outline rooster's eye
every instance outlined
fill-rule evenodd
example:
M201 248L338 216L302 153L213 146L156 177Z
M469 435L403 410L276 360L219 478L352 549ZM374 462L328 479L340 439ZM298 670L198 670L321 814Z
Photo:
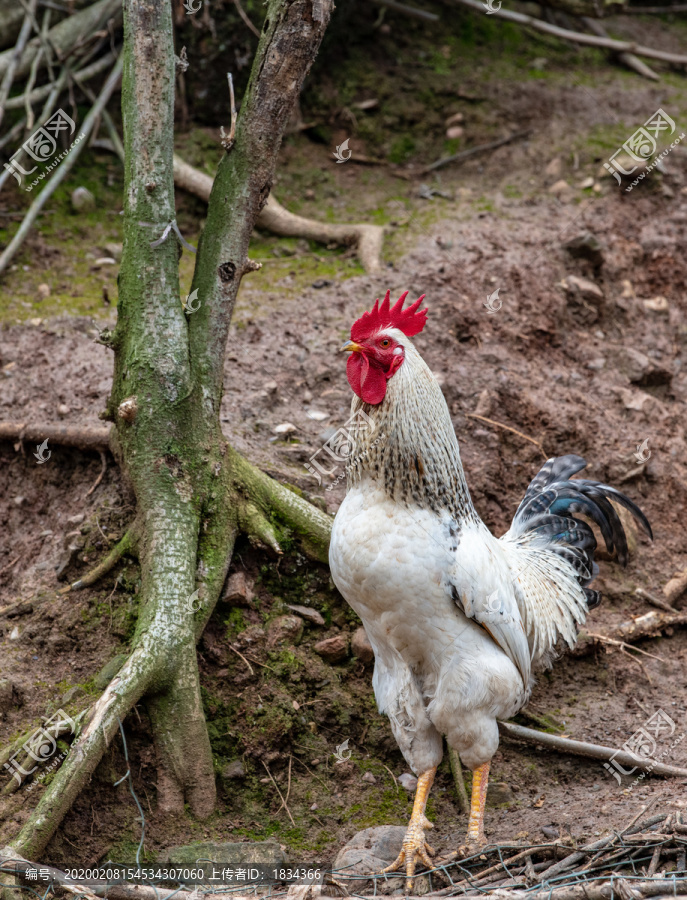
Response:
M380 346L384 348L388 347L391 343L389 339L384 339L380 342Z

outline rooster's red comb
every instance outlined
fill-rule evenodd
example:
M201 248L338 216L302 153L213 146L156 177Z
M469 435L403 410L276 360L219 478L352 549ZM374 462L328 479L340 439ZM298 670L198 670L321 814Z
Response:
M424 294L403 311L403 304L409 292L404 292L395 304L390 309L390 291L387 292L380 308L378 298L372 310L363 314L353 325L351 329L351 339L356 342L368 338L373 334L385 328L392 327L397 328L403 332L406 336L411 337L422 331L426 323L427 309L417 311L425 296Z

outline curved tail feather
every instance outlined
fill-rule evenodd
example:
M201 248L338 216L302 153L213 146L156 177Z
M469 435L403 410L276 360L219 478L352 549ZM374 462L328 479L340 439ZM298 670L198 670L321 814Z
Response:
M598 526L609 553L615 553L619 562L625 566L628 556L627 537L614 503L628 509L648 535L653 538L651 527L644 513L627 497L613 487L587 479L569 479L586 466L585 460L573 454L548 460L530 484L507 533L501 538L514 578L516 596L530 644L533 662L547 662L558 639L563 638L571 647L575 643L578 625L584 622L588 611L600 605L600 592L586 588L599 571L594 559L597 542L590 525L577 516L585 516Z

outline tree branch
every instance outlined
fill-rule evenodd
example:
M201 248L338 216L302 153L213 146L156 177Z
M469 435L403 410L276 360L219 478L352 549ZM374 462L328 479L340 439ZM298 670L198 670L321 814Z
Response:
M566 29L548 23L528 15L504 9L493 10L493 16L531 28L540 32L588 46L611 50L617 52L626 52L670 63L682 65L687 65L687 56L653 49L635 43L600 37ZM484 5L476 0L450 0L454 3L459 3L481 13L484 13Z

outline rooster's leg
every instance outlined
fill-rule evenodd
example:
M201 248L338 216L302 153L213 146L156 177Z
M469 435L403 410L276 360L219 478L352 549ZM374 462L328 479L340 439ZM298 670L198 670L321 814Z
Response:
M425 840L424 829L433 827L432 823L426 818L425 813L426 804L436 771L436 766L419 775L411 818L406 833L399 856L391 865L382 870L382 874L394 871L405 863L406 873L406 891L411 892L415 867L418 858L427 868L432 868L432 862L429 856L435 853Z
M461 849L472 852L484 846L487 842L484 832L484 813L490 766L490 760L477 767L473 772L471 803L468 825L466 847Z

